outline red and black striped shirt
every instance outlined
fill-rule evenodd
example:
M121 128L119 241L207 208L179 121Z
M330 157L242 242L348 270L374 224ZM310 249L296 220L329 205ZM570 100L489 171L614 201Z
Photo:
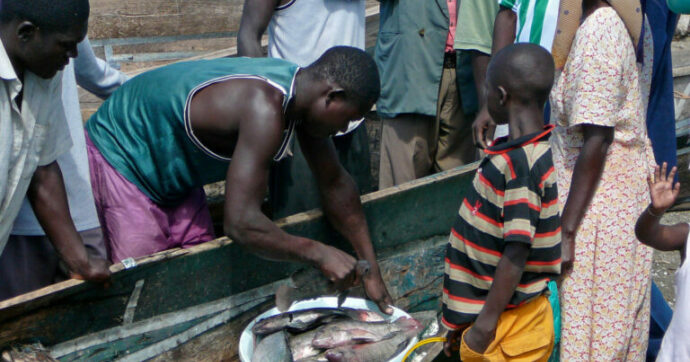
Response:
M553 166L552 155L548 139L552 126L547 126L543 132L529 135L510 141L504 138L485 151L489 154L481 161L473 182L473 186L466 194L451 232L446 252L443 298L443 322L452 330L463 324L473 322L483 306L494 277L495 271L507 242L528 243L531 248L521 280L510 301L508 308L514 308L543 293L547 288L547 282L560 276L561 250L560 246L561 234L556 174Z

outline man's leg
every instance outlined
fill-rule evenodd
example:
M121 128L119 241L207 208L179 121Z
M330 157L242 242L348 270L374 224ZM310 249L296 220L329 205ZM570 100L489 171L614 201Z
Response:
M130 257L140 257L171 248L169 238L170 232L167 213L151 200L109 164L87 136L86 140L92 186L97 211L111 262L115 263Z
M476 161L478 158L478 152L473 143L472 136L472 119L464 116L462 105L456 82L456 70L453 68L444 68L439 89L439 96L437 112L438 132L437 150L434 161L434 171L438 172L447 170Z
M170 231L170 239L173 244L186 248L215 239L212 219L207 204L206 195L202 187L192 191L188 197L179 205L173 208L168 208Z
M432 166L431 148L434 138L434 129L435 117L412 114L404 114L391 119L382 119L381 149L380 154L379 190L426 176L430 173Z
M0 256L0 301L14 297L43 287L52 284L58 274L58 268L59 258L48 238L44 236L29 236L11 235L4 250Z

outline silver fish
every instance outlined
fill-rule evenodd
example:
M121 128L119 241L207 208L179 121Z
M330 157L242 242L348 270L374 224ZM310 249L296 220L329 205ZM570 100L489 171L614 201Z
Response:
M390 338L397 333L408 333L408 331L415 331L421 328L420 323L413 318L405 317L400 317L393 323L384 322L370 323L351 320L339 320L323 326L318 329L313 338L312 343L313 346L320 349L330 349L342 346L360 343L370 343L379 341Z
M326 357L329 362L374 362L387 361L398 354L405 350L410 341L411 337L403 333L399 333L390 338L378 342L352 345L335 348L326 352Z
M281 331L269 335L261 340L254 350L251 362L292 362L293 360L287 342L287 333L281 330Z
M338 295L338 308L342 305L348 294L348 290L340 292L337 291L334 284L324 277L322 273L315 269L303 269L294 273L291 277L288 285L282 285L277 288L275 295L275 303L279 311L286 311L296 301L316 298L326 295ZM363 260L359 260L356 265L357 278L361 280L368 274L370 267L369 261Z
M314 357L324 352L320 349L315 348L312 344L313 339L319 329L315 329L298 335L293 335L288 338L288 343L291 353L293 360L298 361L305 360L309 358Z
M345 316L358 321L377 322L384 321L383 317L375 312L366 310L347 308L315 308L311 309L283 313L260 320L252 328L253 333L260 336L270 334L279 330L284 329L291 331L306 331L326 322L330 321L340 316Z
M372 343L357 344L338 347L331 349L326 352L326 357L329 362L373 362L386 361L405 350L412 338L422 329L422 325L417 321L411 318L400 318L400 324L398 324L402 329L389 335L388 338Z

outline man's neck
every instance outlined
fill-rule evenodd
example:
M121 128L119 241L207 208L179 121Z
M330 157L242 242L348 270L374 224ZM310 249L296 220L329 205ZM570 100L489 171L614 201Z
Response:
M542 131L544 126L543 117L543 110L533 107L526 108L511 111L510 113L508 125L509 125L509 139L513 140L527 135Z
M298 72L295 78L295 85L292 100L288 106L286 116L290 119L295 119L299 120L303 119L308 108L308 104L306 101L310 95L311 90L308 85L309 81L309 76L303 67Z

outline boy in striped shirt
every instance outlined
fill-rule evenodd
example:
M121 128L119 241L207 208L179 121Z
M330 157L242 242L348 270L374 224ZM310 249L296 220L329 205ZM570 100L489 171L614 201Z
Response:
M485 87L489 112L497 124L509 124L509 136L499 139L485 150L487 156L481 161L471 188L464 199L452 229L446 253L443 298L443 324L450 329L445 348L446 355L460 344L460 358L465 361L521 359L535 361L548 359L554 346L554 325L552 309L547 296L550 282L560 276L560 221L556 179L548 137L552 127L543 125L543 108L553 83L554 66L551 54L541 47L533 44L513 44L496 53L489 65Z

